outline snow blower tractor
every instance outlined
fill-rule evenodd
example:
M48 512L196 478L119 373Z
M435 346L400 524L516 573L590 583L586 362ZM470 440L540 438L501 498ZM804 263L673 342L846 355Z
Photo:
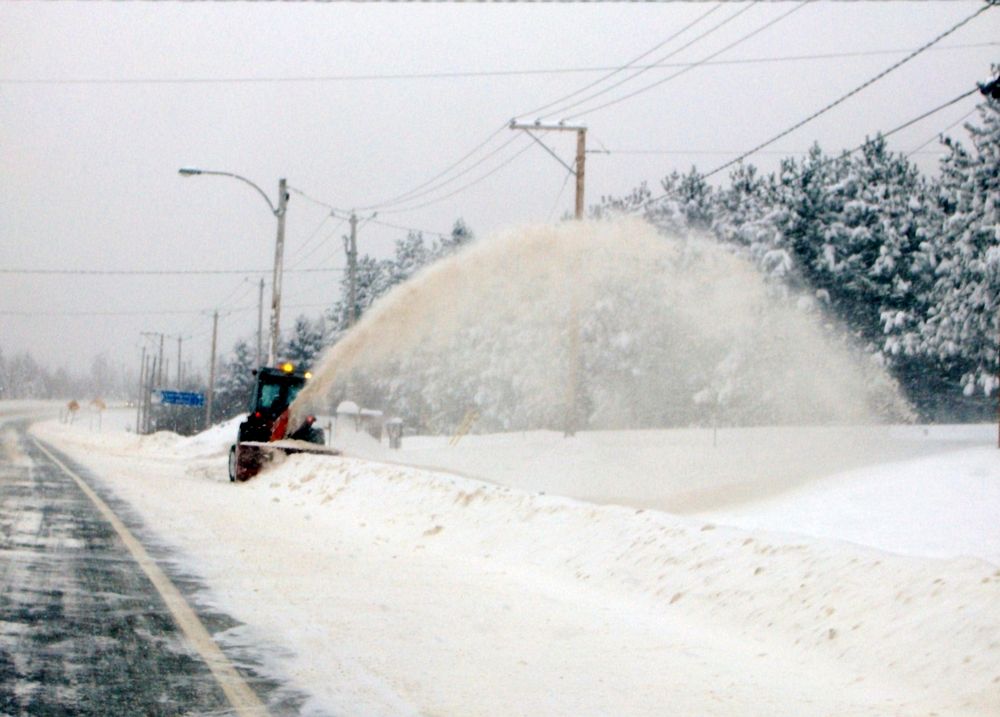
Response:
M247 418L240 423L236 443L231 446L229 456L229 477L231 482L249 480L278 455L298 453L314 453L337 455L338 451L325 446L325 436L322 428L315 425L315 417L310 415L289 432L290 406L311 375L307 373L297 372L291 363L285 363L276 368L263 367L255 371L256 379Z

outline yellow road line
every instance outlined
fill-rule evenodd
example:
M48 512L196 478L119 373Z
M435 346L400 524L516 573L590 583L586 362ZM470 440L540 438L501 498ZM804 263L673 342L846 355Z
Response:
M204 661L239 717L259 717L267 715L266 708L255 693L245 682L215 642L197 615L176 587L151 557L127 527L104 501L92 490L88 484L48 450L37 439L31 437L36 446L67 474L71 477L109 523L113 526L125 545L158 591L185 636Z

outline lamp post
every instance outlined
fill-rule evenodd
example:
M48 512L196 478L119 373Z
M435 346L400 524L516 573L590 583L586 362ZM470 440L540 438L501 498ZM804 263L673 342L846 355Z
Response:
M255 189L264 199L272 213L277 219L277 231L272 286L272 297L270 321L270 343L268 357L268 365L275 365L277 360L279 337L281 286L283 270L283 249L288 195L285 178L279 179L277 207L260 187L245 177L229 172L184 167L179 169L179 173L183 176L210 175L230 177L241 181Z

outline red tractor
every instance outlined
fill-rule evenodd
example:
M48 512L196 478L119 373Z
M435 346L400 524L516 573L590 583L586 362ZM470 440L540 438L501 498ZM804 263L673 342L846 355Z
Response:
M338 452L325 446L325 437L322 428L315 425L315 417L310 415L293 432L288 433L290 414L289 408L311 374L297 372L292 364L286 363L277 368L263 367L255 371L256 380L247 419L239 424L237 442L231 446L229 457L229 481L245 481L257 474L265 464L271 461L276 454L311 453L337 454Z

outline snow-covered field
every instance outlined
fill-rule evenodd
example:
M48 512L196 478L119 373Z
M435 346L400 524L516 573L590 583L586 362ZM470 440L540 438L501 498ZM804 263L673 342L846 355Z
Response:
M107 416L100 432L85 424L40 423L33 430L97 472L207 584L208 600L246 625L218 637L225 645L253 644L270 657L269 668L308 694L307 713L366 715L1000 715L1000 457L993 427L694 430L581 434L571 439L548 433L464 437L453 447L447 438L407 438L401 451L390 451L364 436L340 429L333 441L347 450L347 457L292 456L244 485L228 484L225 462L233 424L187 439L164 433L141 438L122 430L129 416Z

